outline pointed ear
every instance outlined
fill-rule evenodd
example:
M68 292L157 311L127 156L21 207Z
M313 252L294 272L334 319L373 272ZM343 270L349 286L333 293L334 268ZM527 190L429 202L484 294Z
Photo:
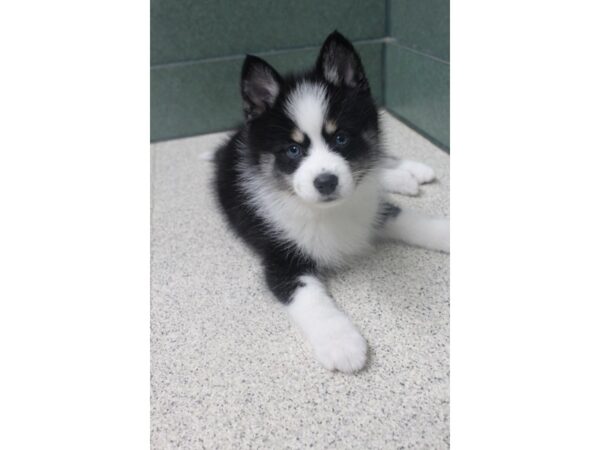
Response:
M317 71L329 82L337 86L346 86L354 88L368 89L369 87L360 58L358 54L350 42L342 35L339 32L335 31L327 37L321 49L317 62Z
M244 111L246 120L251 120L260 115L267 109L272 107L281 90L282 79L279 75L268 63L261 59L251 55L247 55L242 68L241 87Z

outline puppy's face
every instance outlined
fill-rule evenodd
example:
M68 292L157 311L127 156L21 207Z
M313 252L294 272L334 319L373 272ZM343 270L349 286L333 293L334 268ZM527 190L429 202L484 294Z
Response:
M283 79L265 62L255 57L248 57L245 63L242 78L242 90L249 133L250 148L255 163L259 165L263 174L275 178L277 187L295 195L307 203L320 206L334 205L351 196L363 177L373 168L379 156L377 112L358 55L349 42L338 33L334 33L325 41L314 71L304 76Z

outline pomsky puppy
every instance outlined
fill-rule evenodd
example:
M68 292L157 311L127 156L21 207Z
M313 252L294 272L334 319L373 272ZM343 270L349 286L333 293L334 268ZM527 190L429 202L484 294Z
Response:
M351 43L336 31L324 42L314 68L305 73L282 77L266 61L254 56L247 56L242 69L241 86L245 123L215 154L216 170L214 185L220 206L230 226L261 258L268 287L279 301L284 304L292 320L312 346L316 359L327 369L353 373L363 368L367 360L367 343L347 316L337 308L324 283L325 274L342 267L369 250L376 239L393 239L439 251L449 252L449 226L447 218L431 218L398 207L385 198L387 191L415 194L419 184L434 179L433 171L426 165L410 161L397 162L392 168L380 142L378 114L360 58Z

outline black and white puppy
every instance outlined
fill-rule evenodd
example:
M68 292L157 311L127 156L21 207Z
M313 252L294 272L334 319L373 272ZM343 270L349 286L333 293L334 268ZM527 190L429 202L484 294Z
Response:
M221 208L232 228L262 259L267 284L313 347L316 358L326 369L353 372L365 367L368 345L349 318L337 308L323 281L323 276L332 269L340 268L367 251L378 238L394 239L440 251L449 251L449 226L446 218L429 218L400 208L385 200L385 191L412 193L405 179L412 179L412 184L431 180L434 174L426 165L407 161L394 168L386 167L384 153L380 144L378 114L359 56L349 41L335 31L326 39L314 68L305 74L282 77L266 62L254 56L247 56L242 71L241 87L246 123L215 154L216 167L215 188Z

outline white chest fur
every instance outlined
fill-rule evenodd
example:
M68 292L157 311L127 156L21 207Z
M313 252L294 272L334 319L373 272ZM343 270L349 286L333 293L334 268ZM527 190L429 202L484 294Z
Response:
M305 203L292 194L278 190L255 179L246 180L248 189L259 212L271 225L271 230L282 238L294 242L320 265L326 267L340 267L356 256L370 249L373 237L373 230L379 205L379 187L376 175L362 181L352 196L339 205L328 207L316 207Z

